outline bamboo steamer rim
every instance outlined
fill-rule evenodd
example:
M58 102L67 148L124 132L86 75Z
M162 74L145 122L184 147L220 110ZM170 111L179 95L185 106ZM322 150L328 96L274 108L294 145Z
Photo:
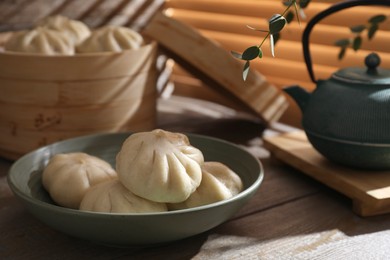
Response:
M138 49L131 49L118 52L106 52L88 53L76 55L53 55L31 54L12 52L0 52L0 78L4 79L19 80L27 80L57 82L66 81L91 80L96 80L130 76L136 74L152 71L156 60L157 50L157 44L154 40L149 43L144 45Z
M143 45L136 49L127 49L120 51L106 51L82 53L79 53L75 52L74 54L47 54L39 53L23 52L11 51L5 50L0 48L0 55L4 55L22 57L30 57L37 58L35 57L50 58L48 59L55 58L73 58L81 56L88 57L104 56L119 55L130 52L135 52L145 48L145 47L153 45L157 45L155 41L150 41L148 42L143 44Z

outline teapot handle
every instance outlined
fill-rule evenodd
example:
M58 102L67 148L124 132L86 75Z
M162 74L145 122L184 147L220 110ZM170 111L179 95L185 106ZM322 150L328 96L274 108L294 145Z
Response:
M390 6L390 0L347 0L347 1L335 4L314 16L308 23L303 33L302 38L302 42L304 58L306 65L308 71L311 79L315 84L317 81L315 78L312 65L312 61L309 48L309 36L311 31L316 23L317 23L327 16L343 9L357 6L376 5L385 5Z

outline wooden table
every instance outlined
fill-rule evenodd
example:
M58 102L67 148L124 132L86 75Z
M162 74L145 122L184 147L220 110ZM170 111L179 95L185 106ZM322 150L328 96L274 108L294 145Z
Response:
M215 136L241 144L259 157L265 169L265 178L259 190L250 202L230 220L207 232L190 238L157 247L135 248L117 248L98 245L62 234L48 227L33 217L13 195L6 184L6 173L12 163L0 158L0 259L388 259L390 252L390 215L362 218L352 213L350 200L272 158L262 146L260 137L275 132L268 130L264 130L261 124L249 117L236 116L229 110L213 104L200 102L196 103L182 98L174 97L168 100L160 100L158 109L159 113L158 126L168 130L202 133Z
M350 200L288 166L270 157L269 153L263 148L261 136L269 134L273 131L263 129L262 125L252 118L245 115L236 115L234 111L212 104L199 103L190 109L187 104L195 104L179 98L172 98L168 100L160 100L158 127L173 131L193 132L215 136L241 144L260 158L265 170L265 178L259 190L250 202L231 219L223 224L205 233L186 239L157 247L137 248L119 248L107 247L70 237L54 230L35 219L13 195L7 184L6 175L12 162L0 158L0 259L202 259L355 259L389 259L390 251L390 215L363 218L353 214ZM92 27L97 27L108 23L130 25L142 27L147 17L138 14L151 14L163 4L164 0L118 0L112 1L90 0L81 1L61 0L19 0L17 1L0 1L0 32L29 28L37 20L45 16L59 13L85 22Z

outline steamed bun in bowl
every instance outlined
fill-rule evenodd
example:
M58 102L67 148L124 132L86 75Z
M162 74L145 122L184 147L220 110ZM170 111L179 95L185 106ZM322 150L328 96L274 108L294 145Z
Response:
M51 197L58 205L74 209L78 209L82 199L88 190L93 186L106 181L117 178L117 174L110 164L100 158L81 152L76 152L72 153L55 154L49 161L42 174L42 183L45 189L47 190Z
M80 204L80 210L113 213L137 213L160 212L167 211L167 206L163 203L153 202L137 196L128 190L116 179L101 183L91 188L84 196Z
M194 193L185 201L181 203L172 204L168 205L170 210L174 210L197 207L232 198L243 190L243 184L241 179L236 173L223 163L211 161L209 162L205 162L202 166L202 180L200 185Z
M123 144L116 158L116 168L119 179L123 185L135 194L139 196L156 202L173 203L181 202L187 199L196 189L200 184L202 177L201 165L205 161L201 151L191 145L187 136L180 133L174 133L158 129L148 132L141 132L130 135Z
M200 234L214 228L234 216L254 195L260 187L264 176L264 172L260 161L246 150L229 142L211 137L192 134L187 134L191 145L201 150L206 160L220 162L226 165L240 176L245 187L240 193L229 199L198 207L179 210L148 213L110 213L81 210L76 210L58 206L50 197L42 185L41 180L41 174L46 161L55 154L62 153L85 152L114 164L116 156L125 140L129 137L129 133L123 133L109 133L73 138L40 148L24 156L15 162L9 171L8 180L9 186L17 198L21 200L31 214L48 226L65 234L103 244L122 247L147 246L155 246ZM176 145L182 143L184 139L177 138ZM108 185L102 192L109 190ZM87 191L92 193L92 188Z

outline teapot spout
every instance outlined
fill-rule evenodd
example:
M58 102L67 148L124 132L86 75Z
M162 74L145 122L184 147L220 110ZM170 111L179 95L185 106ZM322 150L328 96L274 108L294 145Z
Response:
M307 91L301 87L297 85L292 86L288 87L287 87L282 90L284 91L293 98L298 105L302 112L306 111L305 110L311 94Z

